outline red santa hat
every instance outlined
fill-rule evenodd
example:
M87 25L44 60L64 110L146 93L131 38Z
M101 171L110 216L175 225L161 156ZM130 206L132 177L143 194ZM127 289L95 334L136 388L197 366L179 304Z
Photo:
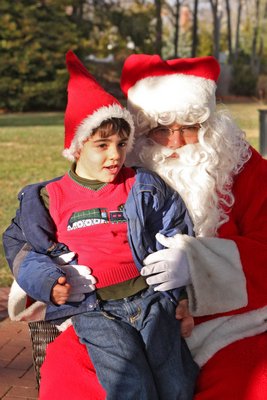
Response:
M71 50L66 55L66 63L70 76L68 86L68 101L65 116L65 141L63 155L70 160L73 161L76 152L81 149L84 142L91 134L93 130L99 126L103 121L112 118L123 118L129 123L131 131L128 143L128 151L132 148L134 129L133 119L127 109L120 104L118 100L104 90Z
M128 109L135 118L137 133L145 133L148 129L156 126L159 124L169 124L175 121L185 124L199 123L204 122L215 108L216 104L216 99L215 95L216 87L216 82L220 72L220 68L219 64L215 58L210 56L195 58L183 58L164 61L159 55L133 54L127 58L122 69L121 84L121 88L128 101Z

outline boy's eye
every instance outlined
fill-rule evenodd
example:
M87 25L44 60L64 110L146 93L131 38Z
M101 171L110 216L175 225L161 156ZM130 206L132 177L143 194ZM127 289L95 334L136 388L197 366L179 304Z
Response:
M122 142L118 145L121 147L126 147L127 146L127 142Z

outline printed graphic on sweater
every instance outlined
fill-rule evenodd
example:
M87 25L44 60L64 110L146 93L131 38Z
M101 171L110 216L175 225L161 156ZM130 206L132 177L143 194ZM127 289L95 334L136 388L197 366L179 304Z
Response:
M124 205L123 204L118 207L118 210L114 211L110 211L106 208L96 208L75 212L72 214L69 220L67 229L68 231L73 230L79 229L90 226L99 224L108 223L121 223L126 222L123 213L123 209Z

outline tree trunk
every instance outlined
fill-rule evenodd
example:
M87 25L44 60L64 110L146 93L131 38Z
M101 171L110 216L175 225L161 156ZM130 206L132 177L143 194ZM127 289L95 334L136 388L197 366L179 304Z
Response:
M197 52L198 38L198 0L194 0L194 9L193 20L192 39L192 51L191 53L192 57L195 57Z
M237 18L236 33L235 46L234 59L237 60L239 52L239 45L240 27L241 23L242 5L242 0L238 0Z
M232 35L231 18L231 12L230 7L229 0L225 0L226 2L227 23L227 34L228 44L229 58L228 63L231 64L232 64L233 58L232 41Z
M154 1L156 8L156 34L155 49L155 53L161 56L162 50L162 20L161 15L162 1L160 0L156 0Z
M251 66L252 70L256 73L258 73L257 51L257 45L259 29L259 22L260 16L259 18L260 10L260 0L256 0L255 5L256 9L255 10L254 24L253 31L252 43L251 56Z
M174 58L177 58L178 56L179 35L179 28L180 10L180 1L178 0L176 0L174 16L174 23L175 27L174 38Z
M222 16L219 6L219 0L210 0L211 7L213 19L213 54L217 59L219 58L220 44L220 24Z

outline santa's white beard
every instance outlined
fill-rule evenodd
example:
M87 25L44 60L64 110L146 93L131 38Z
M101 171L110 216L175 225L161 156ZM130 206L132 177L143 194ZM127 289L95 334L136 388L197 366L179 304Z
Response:
M181 195L187 207L193 221L195 232L197 236L214 236L218 228L222 222L222 211L219 206L219 199L216 178L212 176L211 171L214 169L213 160L205 149L199 143L186 145L176 151L178 158L169 158L174 151L157 144L144 136L137 139L135 146L134 152L131 156L130 165L141 165L156 172L171 186Z
M229 220L229 212L235 200L232 190L234 177L242 170L244 165L250 158L252 153L249 144L245 139L245 134L237 125L227 110L221 110L210 115L209 119L202 124L198 134L198 143L186 145L176 151L178 158L171 158L173 151L154 142L143 134L136 137L134 148L127 157L127 166L142 166L155 171L181 195L191 215L197 236L215 236L220 226ZM195 122L199 121L192 116L191 120ZM179 117L176 122L181 124Z

